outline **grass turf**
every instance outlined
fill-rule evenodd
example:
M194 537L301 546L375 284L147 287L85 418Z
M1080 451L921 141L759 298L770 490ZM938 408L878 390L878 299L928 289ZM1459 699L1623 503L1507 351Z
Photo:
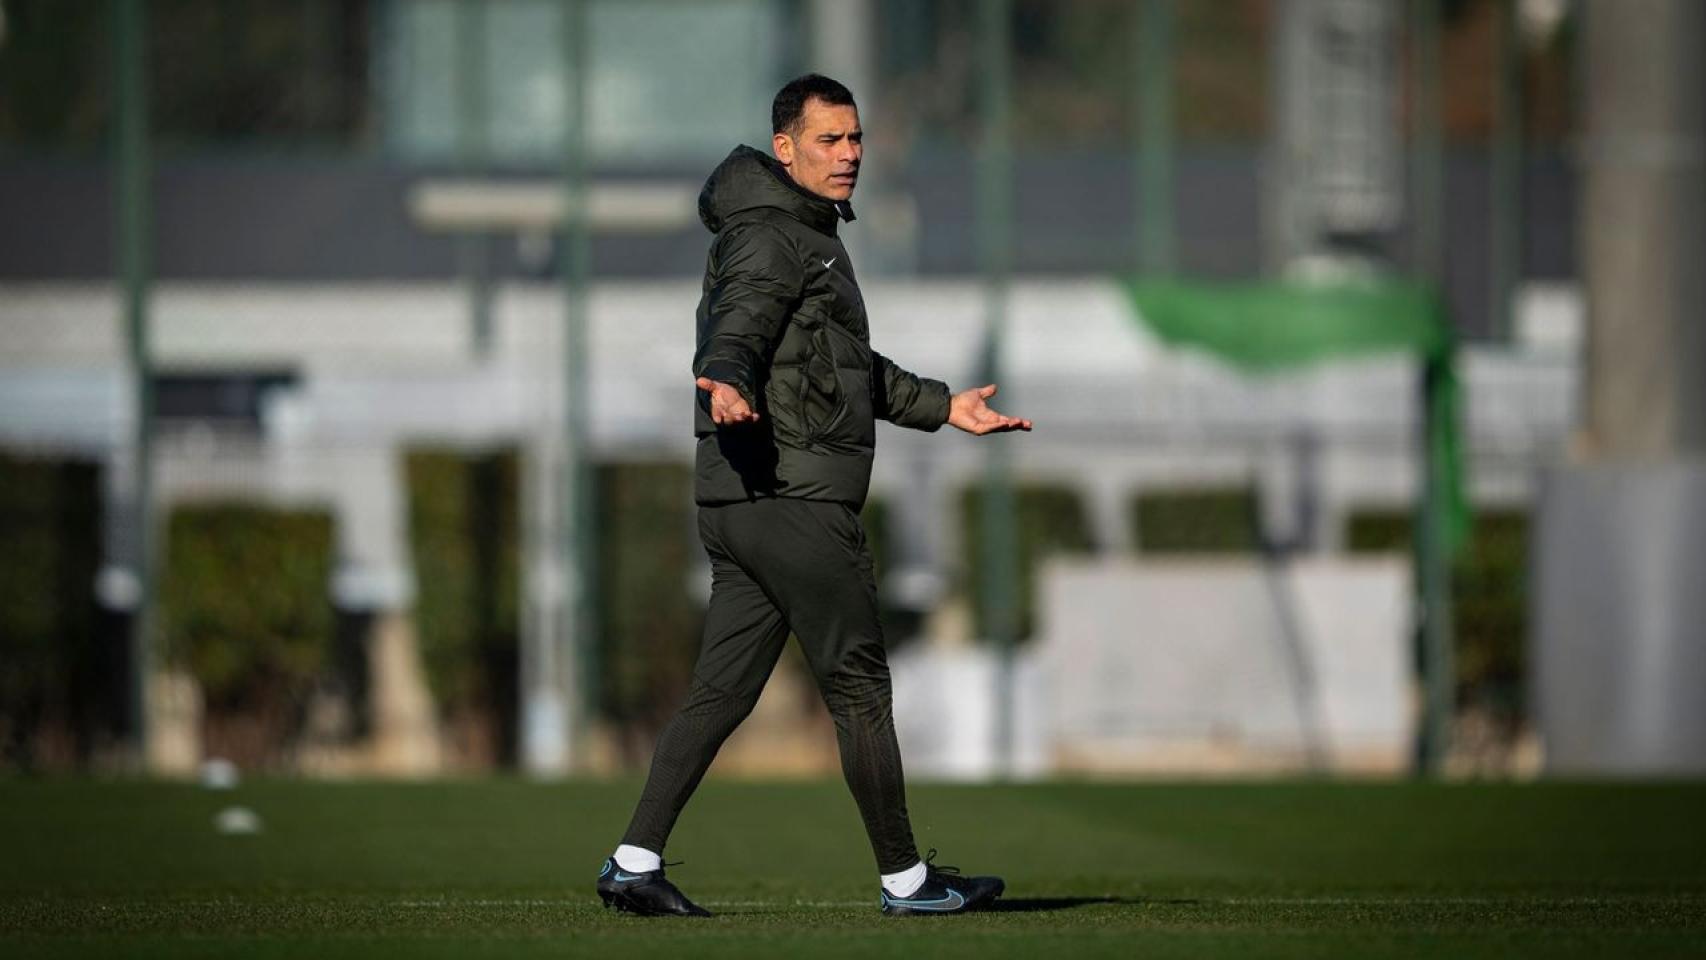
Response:
M914 786L910 792L919 845L940 847L943 861L1007 876L1003 909L971 916L890 920L877 914L873 864L850 799L840 783L707 783L683 817L670 850L672 878L719 915L708 921L649 921L603 912L590 889L598 866L619 835L638 784L489 781L418 785L249 782L227 793L158 782L0 781L0 956L462 957L621 956L1034 957L1061 950L1075 957L1541 957L1706 956L1706 784L1269 784ZM261 815L265 829L252 836L219 835L211 826L219 809L240 803Z

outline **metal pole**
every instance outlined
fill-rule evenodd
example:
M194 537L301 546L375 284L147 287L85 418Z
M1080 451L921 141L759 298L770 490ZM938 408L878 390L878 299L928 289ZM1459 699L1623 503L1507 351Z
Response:
M1432 356L1424 364L1421 380L1422 427L1419 440L1423 490L1422 503L1414 536L1420 594L1423 674L1423 728L1417 754L1418 773L1440 774L1451 746L1455 704L1455 637L1451 556L1444 539L1447 485L1446 466L1437 455L1436 435L1446 426L1438 419L1442 412L1436 402L1444 386L1444 367Z
M1308 197L1308 183L1301 170L1311 137L1304 106L1309 88L1307 64L1310 8L1300 0L1272 0L1270 14L1269 128L1271 134L1261 162L1270 173L1263 178L1265 250L1265 271L1279 277L1300 257L1317 252L1316 232Z
M572 730L583 730L597 714L599 695L598 649L592 619L593 475L588 451L587 294L590 277L590 243L586 180L588 87L587 0L563 0L569 123L564 130L563 181L566 202L561 254L564 289L564 492L562 561L567 586L564 609L563 666L572 672L564 687L572 701L567 713Z
M872 39L878 21L873 0L808 0L807 9L810 61L816 69L844 83L867 108L876 102L877 83L875 77L876 61ZM886 258L903 245L878 242L869 232L876 218L859 224L863 229L844 231L841 238L852 260L867 277L888 271L892 265ZM878 210L887 194L886 174L899 158L879 156L875 151L867 154L859 176L858 194L865 210Z
M1164 276L1173 272L1175 261L1173 62L1174 0L1141 0L1140 15L1135 18L1138 73L1138 117L1133 129L1139 134L1136 149L1139 180L1139 269L1146 276Z
M986 337L985 380L998 384L1002 378L1002 345L1005 331L1011 251L1012 151L1010 96L1011 0L983 0L979 27L980 101L982 144L977 168L980 253L985 280ZM1018 548L1009 449L1003 438L994 437L987 447L985 491L982 500L981 602L985 625L998 658L995 689L994 757L998 773L1011 772L1013 749L1012 683L1014 648L1017 638L1017 600L1021 585L1017 567Z
M1444 425L1436 421L1436 391L1443 389L1442 372L1431 357L1425 361L1420 377L1421 428L1418 432L1419 482L1423 491L1413 534L1413 553L1416 562L1423 692L1422 730L1416 746L1416 767L1420 773L1440 773L1450 745L1455 696L1455 635L1450 556L1441 537L1446 484L1445 465L1437 461L1434 437ZM1441 200L1443 190L1440 46L1441 0L1412 0L1412 175L1413 233L1412 272L1420 286L1439 294L1443 272L1441 236Z
M301 59L301 73L298 79L298 88L303 104L302 113L307 136L312 138L321 134L323 121L328 119L328 94L329 78L335 75L330 65L331 59L333 19L326 0L305 0L301 6L301 27L305 52Z
M131 460L134 551L132 559L138 590L130 626L131 703L129 721L137 763L146 764L149 741L149 681L153 660L154 583L151 431L153 416L148 314L151 277L151 168L149 148L146 42L147 22L145 0L112 0L115 46L116 135L114 139L117 250L134 406Z
M1418 283L1436 291L1443 275L1441 236L1441 202L1443 195L1443 172L1441 90L1441 0L1411 0L1411 85L1412 272Z
M1513 335L1514 296L1522 274L1522 249L1523 179L1521 174L1522 152L1522 59L1516 9L1517 0L1499 0L1498 51L1494 97L1495 131L1492 171L1492 265L1490 325L1495 340L1508 341Z
M577 651L592 651L587 553L590 542L588 472L585 455L587 394L586 381L585 289L588 272L588 242L584 198L586 31L585 0L559 0L559 43L563 77L563 135L560 172L564 211L557 257L563 292L563 341L561 361L561 455L553 460L548 446L540 473L547 490L541 497L550 557L542 563L539 627L523 651L522 762L528 773L559 776L570 768L574 736L584 719L593 716L592 701L576 688L578 679L583 690L595 692L596 670L586 663L576 664Z
M1648 0L1639 4L1594 0L1581 7L1582 79L1578 248L1589 305L1580 419L1583 460L1617 464L1657 464L1706 456L1706 329L1699 308L1706 295L1706 159L1706 58L1701 57L1699 39L1706 36L1706 5L1696 0ZM1660 617L1683 611L1680 602L1668 611L1643 607L1641 617Z
M456 9L456 44L457 144L460 164L466 172L484 173L489 160L488 139L489 120L487 0L461 0ZM472 344L477 357L484 357L489 353L492 337L492 319L491 238L483 232L472 232L456 238L460 271L467 282Z

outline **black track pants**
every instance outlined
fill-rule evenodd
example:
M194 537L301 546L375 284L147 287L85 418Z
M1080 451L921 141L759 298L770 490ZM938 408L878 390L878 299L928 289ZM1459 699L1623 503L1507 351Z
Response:
M699 530L712 564L713 587L702 645L686 702L661 733L645 788L623 842L661 852L678 816L726 738L751 711L791 632L797 636L835 724L844 776L859 807L881 873L901 872L918 861L905 804L903 772L893 725L890 678L879 620L873 566L859 519L851 507L835 502L777 498L699 508Z

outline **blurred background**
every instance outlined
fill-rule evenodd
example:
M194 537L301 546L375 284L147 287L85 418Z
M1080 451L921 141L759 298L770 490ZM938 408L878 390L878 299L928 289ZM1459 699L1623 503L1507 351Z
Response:
M1706 766L1706 328L1706 3L1671 0L0 0L0 767L189 775L215 757L263 773L417 777L517 769L543 776L637 772L687 684L710 582L691 506L693 308L709 240L693 206L703 177L736 143L766 144L770 97L788 78L813 69L848 83L859 100L868 152L848 241L883 353L958 388L999 381L1001 409L1035 419L1035 433L982 440L883 429L866 523L879 571L903 751L913 776L970 779L1088 774L1701 774ZM721 773L834 775L834 733L794 649L717 764Z

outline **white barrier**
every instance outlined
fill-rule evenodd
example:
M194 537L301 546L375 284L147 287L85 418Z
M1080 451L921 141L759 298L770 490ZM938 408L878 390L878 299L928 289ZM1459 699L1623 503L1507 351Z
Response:
M1311 559L1270 567L1256 560L1056 562L1040 579L1043 614L1039 664L1046 678L1047 724L1056 770L1090 772L1220 772L1316 770L1391 772L1404 769L1413 740L1410 682L1408 568L1398 557L1360 560Z

